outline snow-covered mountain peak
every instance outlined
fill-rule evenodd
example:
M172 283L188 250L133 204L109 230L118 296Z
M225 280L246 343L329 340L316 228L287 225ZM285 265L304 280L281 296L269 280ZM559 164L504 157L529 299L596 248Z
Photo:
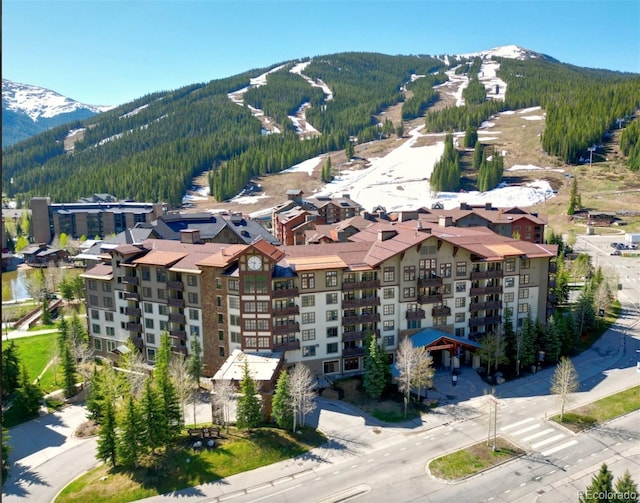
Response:
M462 54L458 55L458 58L463 59L470 59L476 57L480 57L483 59L489 59L492 57L498 57L522 60L527 59L533 59L542 57L543 55L527 49L522 48L516 45L506 45L497 47L487 50L474 53Z
M50 118L62 114L70 113L80 109L88 110L94 113L98 113L110 110L113 106L103 106L87 105L63 96L53 91L32 85L17 83L6 79L2 79L2 93L3 109L21 112L27 115L35 122L42 118Z

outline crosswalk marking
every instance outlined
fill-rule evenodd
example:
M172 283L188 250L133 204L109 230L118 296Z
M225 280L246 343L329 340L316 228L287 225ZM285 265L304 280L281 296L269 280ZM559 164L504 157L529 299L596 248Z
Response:
M527 442L536 438L538 438L547 434L550 432L554 431L553 428L549 428L528 436L524 438L522 438L522 441Z
M564 449L573 445L577 444L577 440L571 440L571 441L561 444L541 453L543 456L547 456Z
M536 420L535 418L529 418L524 420L505 426L501 427L501 431L504 431L509 429L514 428L519 426Z
M540 424L536 424L536 425L529 426L520 430L510 433L513 435L519 435L536 429L540 427Z
M531 445L532 450L533 449L538 449L538 448L553 442L561 439L564 438L564 434L559 434L549 438Z

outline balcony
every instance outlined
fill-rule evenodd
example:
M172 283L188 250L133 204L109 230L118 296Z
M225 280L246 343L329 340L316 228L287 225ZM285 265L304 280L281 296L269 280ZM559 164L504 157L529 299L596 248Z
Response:
M502 293L502 286L488 286L486 287L474 287L470 288L470 295L474 296L475 295L482 295L495 294Z
M134 292L125 292L124 295L124 299L130 301L136 301L136 302L140 300L140 296L138 293Z
M187 339L187 334L185 330L170 330L169 332L169 336L181 340L186 341Z
M366 337L366 332L364 331L358 331L354 332L347 332L343 333L342 340L343 342L347 342L364 340Z
M417 284L419 288L425 288L442 286L444 280L440 277L431 277L429 278L420 278L417 280Z
M178 281L167 281L166 285L168 289L178 291L183 291L184 289L182 282Z
M441 307L436 307L432 308L432 316L435 317L444 317L449 316L451 315L451 311L450 307L446 306L439 306Z
M415 310L410 310L406 311L405 318L408 320L425 319L426 315L425 310L421 309L417 309Z
M344 348L342 352L342 356L345 357L353 357L364 356L366 353L366 349L363 347L357 347L353 348Z
M423 304L428 304L441 303L443 300L443 295L441 294L434 294L432 295L418 295L418 303Z
M138 278L135 276L123 276L122 278L122 282L126 284L134 285L138 285Z
M469 327L474 327L486 325L491 325L501 323L501 316L494 316L492 317L477 317L469 319Z
M288 334L301 331L300 330L298 321L286 324L278 325L274 325L272 332L275 335L281 335Z
M290 306L274 308L272 314L275 316L281 316L298 315L299 313L299 307L296 305L292 305Z
M471 303L469 306L469 311L476 311L494 309L499 309L502 307L502 303L499 301L488 301L484 302Z
M475 280L495 278L503 278L503 270L488 270L486 271L473 271L470 276L471 280Z
M182 354L182 355L187 356L188 352L186 347L182 346L172 346L171 348L171 352Z
M354 316L347 316L342 318L342 325L354 325L364 323L374 323L380 321L380 315L376 313L371 314L365 314Z
M278 351L299 350L300 348L300 341L296 339L295 341L276 343L273 344L273 351Z
M168 320L175 323L184 324L186 323L186 319L185 315L177 313L170 313L168 316Z
M271 297L275 299L281 298L285 298L296 297L299 295L299 291L297 287L292 288L282 289L274 289L271 293Z
M342 307L346 309L351 308L355 308L376 306L380 305L380 297L367 297L369 298L354 299L342 300Z
M142 338L143 337L136 336L132 336L131 335L130 340L136 348L142 349L144 346L144 342Z
M134 323L128 322L130 323L126 323L125 328L126 326L126 330L137 333L141 333L142 331L142 325L138 323Z
M138 308L130 307L126 307L125 310L125 314L128 316L134 316L139 318L141 315L141 310Z
M167 300L167 304L170 306L179 307L184 307L185 303L184 299L169 297Z
M342 283L342 291L349 291L365 289L375 289L379 288L380 284L380 280L370 280L366 281L360 281L346 282Z

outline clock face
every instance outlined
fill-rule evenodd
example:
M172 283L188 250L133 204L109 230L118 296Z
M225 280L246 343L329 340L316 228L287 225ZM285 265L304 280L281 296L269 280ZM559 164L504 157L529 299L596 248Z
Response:
M253 271L256 271L261 269L262 265L262 261L260 257L256 256L250 256L248 260L248 268Z

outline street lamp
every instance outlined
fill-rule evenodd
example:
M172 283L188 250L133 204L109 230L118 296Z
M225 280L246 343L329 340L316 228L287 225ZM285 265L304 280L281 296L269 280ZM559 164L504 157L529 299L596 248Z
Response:
M593 153L596 149L596 147L594 144L592 147L588 147L587 150L589 151L590 159L590 164L589 162L590 168L592 165L592 157Z

